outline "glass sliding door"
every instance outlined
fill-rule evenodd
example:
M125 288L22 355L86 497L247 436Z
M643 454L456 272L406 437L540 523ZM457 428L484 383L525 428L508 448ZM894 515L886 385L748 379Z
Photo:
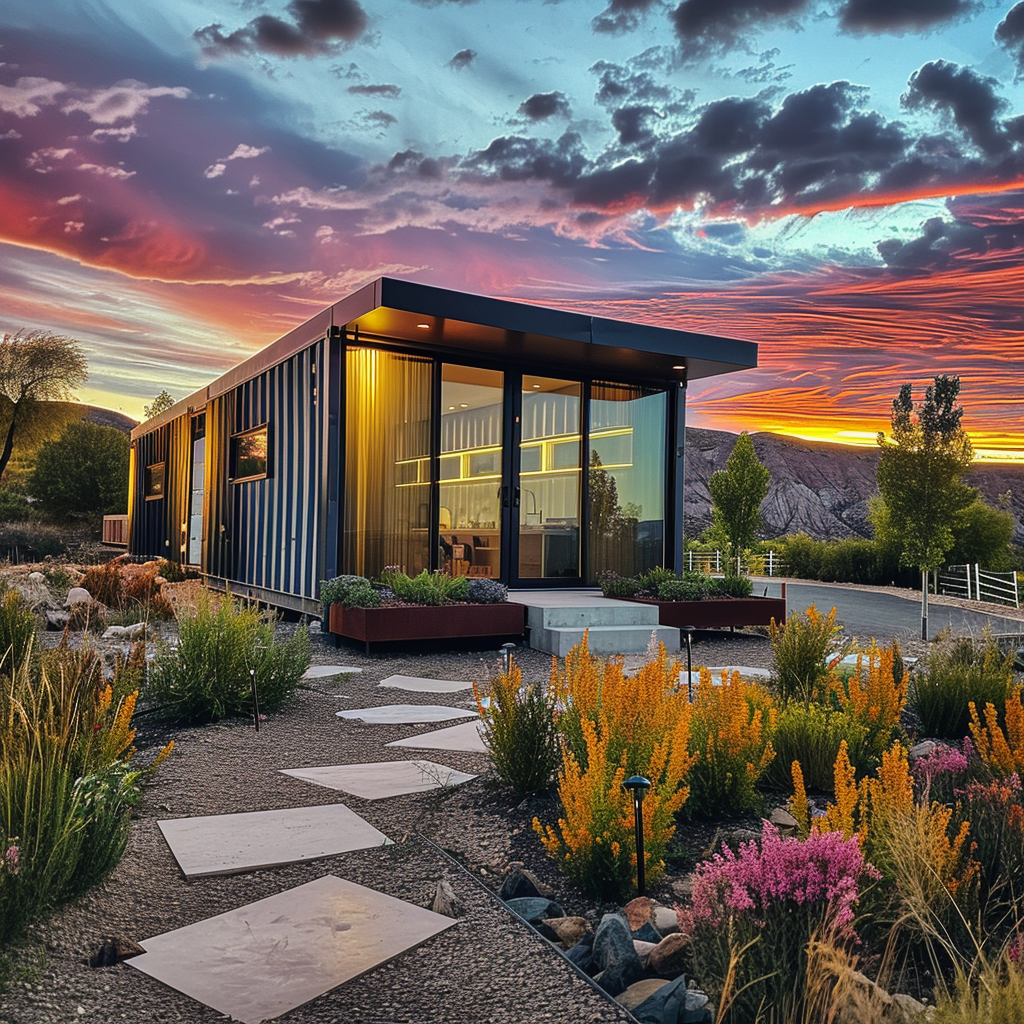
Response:
M595 583L602 572L612 571L621 576L630 576L664 564L665 538L666 439L667 393L637 386L594 382L592 386L589 410L589 582Z
M533 581L557 579L572 580L580 577L581 437L582 384L574 381L523 375L521 387L521 413L519 427L519 486L513 488L513 510L518 499L518 550L517 571L519 582L528 585Z
M439 566L451 575L498 578L501 573L502 532L502 490L504 467L503 432L504 398L504 375L497 371L443 363L441 370L441 441L439 465Z
M367 348L349 348L346 353L344 523L344 573L375 577L387 566L396 566L413 576L430 565L431 529L430 516L433 360Z

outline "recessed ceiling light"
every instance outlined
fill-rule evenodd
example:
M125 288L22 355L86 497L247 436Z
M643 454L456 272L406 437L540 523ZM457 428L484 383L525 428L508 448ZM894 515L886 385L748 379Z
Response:
M430 328L430 324L426 323L420 323L415 326L420 329L428 329Z
M672 367L672 369L678 371L684 370L686 369L685 365L676 365Z
M462 408L468 408L468 404L466 403L461 403L460 406Z
M540 389L541 387L541 385L537 384L532 385L533 389Z
M449 406L448 409L449 411L453 411L455 408L455 406Z

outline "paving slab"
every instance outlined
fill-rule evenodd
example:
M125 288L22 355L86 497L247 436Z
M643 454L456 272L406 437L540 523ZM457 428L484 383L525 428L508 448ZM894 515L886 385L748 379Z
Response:
M434 679L397 674L387 677L377 685L381 687L395 688L413 692L445 693L456 692L472 688L472 682Z
M475 722L468 722L389 743L388 747L402 747L418 749L434 749L487 753L482 736L483 723L479 720Z
M455 924L454 920L343 879L330 875L195 924L142 941L145 953L129 960L128 964L217 1011L247 1024L273 1019L390 960Z
M363 671L360 667L341 665L310 665L300 678L306 680L321 679L349 673L360 673Z
M386 705L381 707L351 709L335 712L338 717L348 719L359 719L367 723L380 724L404 724L437 722L466 717L477 717L477 712L451 707L435 705Z
M232 874L298 862L355 850L378 847L391 842L387 837L342 803L319 806L160 820L158 824L177 862L187 878Z
M427 760L408 760L357 764L297 768L281 770L283 774L363 798L373 800L416 792L422 792L467 782L476 776Z

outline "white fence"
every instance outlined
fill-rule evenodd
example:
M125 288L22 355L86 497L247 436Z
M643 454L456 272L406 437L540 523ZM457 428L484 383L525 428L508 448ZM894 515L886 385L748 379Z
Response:
M1019 592L1016 572L999 573L981 570L979 564L974 564L948 566L938 574L938 593L961 597L972 600L1009 605L1015 608L1020 608Z
M785 568L778 554L771 550L764 554L745 554L735 567L739 575L776 576L785 575ZM711 574L724 574L729 563L728 557L719 550L709 551L688 550L684 558L684 569Z

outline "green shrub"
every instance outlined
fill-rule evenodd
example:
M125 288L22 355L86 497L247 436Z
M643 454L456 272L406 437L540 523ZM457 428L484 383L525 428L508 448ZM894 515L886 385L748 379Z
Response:
M657 596L660 600L669 601L700 601L709 594L708 578L698 574L687 574L682 577L665 580L658 587Z
M824 684L828 674L826 658L833 650L842 629L835 624L835 608L826 616L822 616L812 604L804 614L790 615L783 627L773 623L768 629L773 650L774 668L773 676L778 693L783 703L795 699L806 702L825 698Z
M474 691L484 723L483 737L499 777L517 793L525 795L548 790L561 763L561 749L556 722L554 703L539 684L523 686L519 667L513 662L510 673L497 676L491 683L487 695L491 699L485 707L481 690L474 683Z
M889 585L893 583L910 587L915 581L914 573L899 563L899 552L875 541L864 539L853 539L834 541L818 541L801 532L781 539L777 543L780 556L791 576L803 579L814 579L833 582L847 582L871 585Z
M128 485L130 440L127 434L115 428L79 421L68 424L58 439L44 442L39 452L30 482L30 489L48 512L61 517L97 514L116 514L125 510Z
M11 589L0 598L0 673L8 676L13 674L15 667L23 664L30 650L35 633L36 625L35 616L20 593Z
M390 587L397 597L410 603L427 606L437 606L467 600L469 587L468 577L462 576L452 576L439 572L430 573L425 569L413 578L400 571L386 569L381 575L381 582Z
M508 589L497 580L484 577L469 578L467 590L467 601L478 604L488 604L505 603L508 599Z
M308 630L300 628L292 638L280 641L275 638L274 621L266 622L256 607L239 604L226 595L217 604L205 595L192 612L179 617L179 641L177 651L158 639L156 656L151 669L146 695L158 706L161 715L183 722L212 722L222 718L251 716L252 708L250 671L254 670L260 708L274 712L292 694L310 661Z
M608 598L631 598L639 594L640 586L636 579L628 577L621 577L613 572L603 572L598 579L603 595Z
M27 561L38 561L47 557L63 555L68 549L64 538L66 532L55 526L41 522L27 521L19 522L0 523L0 557L17 564Z
M672 570L661 567L654 567L635 578L639 591L654 597L663 583L677 579L676 575Z
M868 729L848 713L824 708L820 705L791 702L778 717L772 739L776 755L766 774L766 781L777 788L791 790L793 786L791 771L792 761L799 761L807 789L815 792L832 793L834 783L834 766L842 741L846 741L851 764L863 768L868 755L867 747Z
M352 575L342 575L329 580L321 581L321 601L325 610L332 604L337 603L347 607L363 607L368 608L380 606L381 600L380 594L365 577Z
M747 577L733 575L720 578L712 578L710 588L712 596L717 596L737 598L751 597L753 589L753 582Z
M0 522L27 522L35 517L36 513L32 505L21 490L13 487L7 486L0 489Z
M936 649L929 655L924 670L919 665L910 679L910 705L919 718L921 734L946 739L962 739L969 734L970 716L969 705L972 701L981 710L988 702L1002 709L1013 686L1013 652L1004 657L993 637L977 643L963 636L947 646Z

